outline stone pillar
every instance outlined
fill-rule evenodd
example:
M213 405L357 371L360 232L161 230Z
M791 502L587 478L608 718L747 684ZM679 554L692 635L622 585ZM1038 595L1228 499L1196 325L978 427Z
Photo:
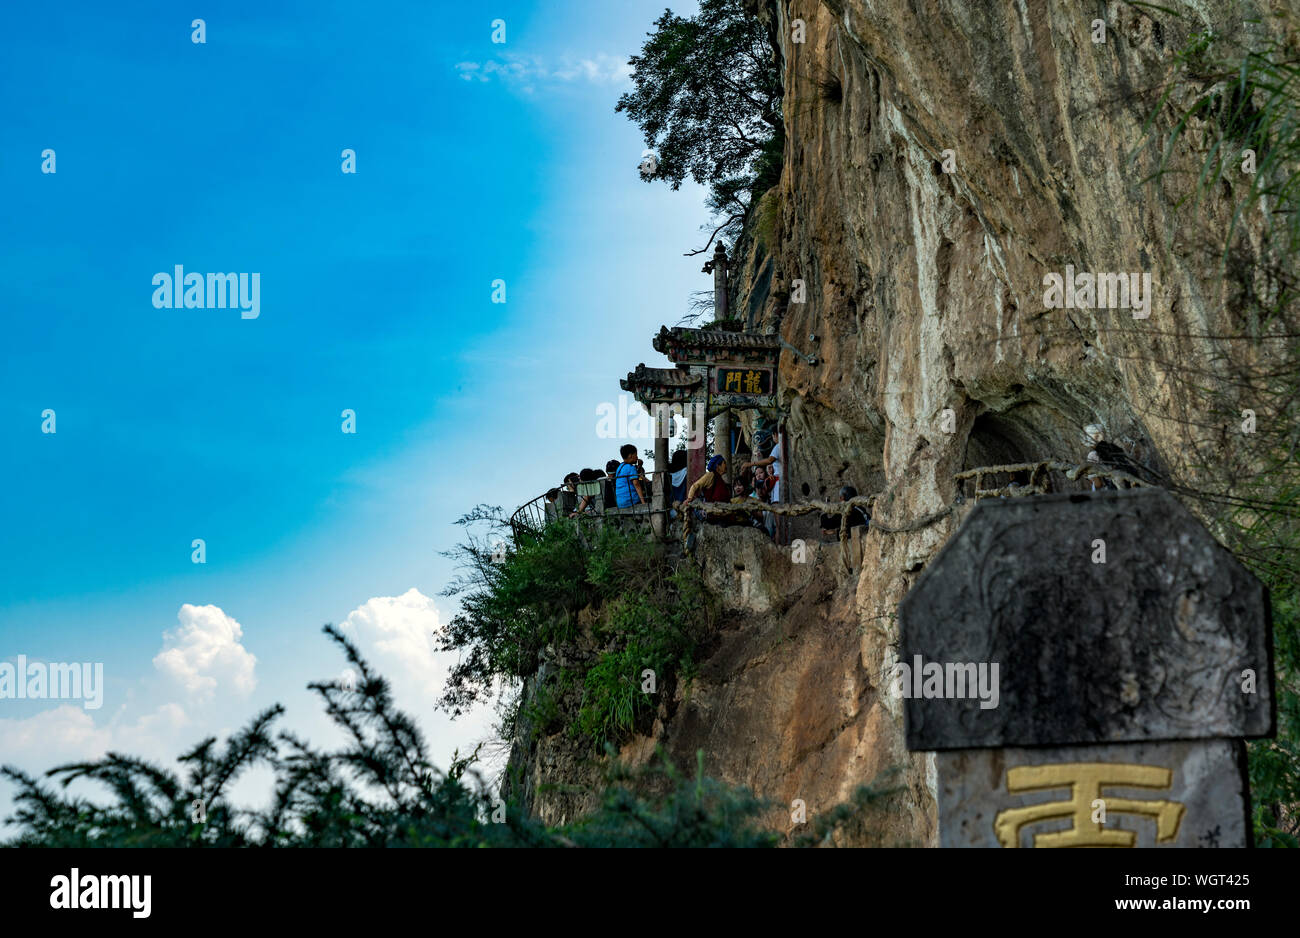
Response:
M716 416L714 424L714 453L723 456L727 461L729 469L733 469L732 464L732 449L731 445L732 423L731 411L727 410ZM734 472L732 478L735 479Z
M668 469L670 460L668 446L669 440L665 437L656 435L655 444L655 475L659 484L652 494L652 529L656 537L663 539L668 531L668 517L667 510L671 497L671 476Z
M1244 847L1252 841L1243 739L1274 735L1276 725L1267 591L1171 494L1160 488L980 501L899 605L900 661L885 679L902 700L908 749L935 752L940 845L955 847Z
M707 418L707 409L704 403L690 405L688 409L688 467L687 480L688 486L694 483L706 470L708 452L706 444Z

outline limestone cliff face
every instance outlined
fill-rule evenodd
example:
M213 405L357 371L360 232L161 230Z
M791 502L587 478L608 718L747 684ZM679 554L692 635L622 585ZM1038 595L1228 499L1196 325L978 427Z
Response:
M789 476L797 495L830 496L844 482L881 495L876 519L895 526L946 509L958 495L952 475L967 467L1048 458L1083 461L1085 424L1102 423L1109 437L1150 466L1177 470L1188 458L1183 420L1199 406L1168 369L1207 362L1210 349L1185 335L1238 330L1203 247L1228 225L1228 193L1193 212L1174 210L1188 181L1144 181L1156 168L1151 151L1131 160L1178 51L1196 30L1240 31L1242 21L1274 14L1269 4L1168 1L1182 17L1116 3L1064 3L1036 0L751 0L771 31L784 75L787 142L784 176L767 200L768 224L742 241L732 303L757 331L777 331L806 357L782 354L781 395L788 410ZM787 804L801 798L813 814L894 766L905 789L874 829L851 835L848 842L936 844L932 765L903 748L900 705L884 691L897 642L895 610L919 571L956 528L959 511L899 534L872 527L861 568L850 573L825 554L802 566L749 531L710 531L702 543L705 569L733 611L734 626L712 654L692 690L663 708L654 736L628 745L626 755L641 758L659 741L686 765L703 748L709 772ZM1045 309L1043 275L1080 271L1151 273L1150 319L1136 321L1127 309ZM1095 18L1106 20L1106 42L1093 43ZM797 279L805 282L806 302L793 302ZM945 150L951 150L956 171L944 171ZM955 426L945 433L946 408L955 412Z
M792 805L801 800L809 818L848 800L859 785L869 783L892 792L840 835L846 843L887 846L920 846L932 843L935 836L931 788L925 777L925 760L903 752L897 704L890 705L862 650L875 642L868 634L855 601L858 577L842 563L838 546L807 541L806 556L796 557L755 529L707 527L698 534L697 554L709 589L723 601L721 624L704 649L695 678L687 685L678 684L661 701L652 728L623 746L619 758L631 767L649 763L658 747L677 766L690 770L702 750L707 774L751 788L777 805L764 821L783 833L796 833ZM595 808L603 770L587 745L574 742L557 724L548 730L524 727L511 758L523 776L510 791L547 823L563 823ZM524 688L527 695L555 669L549 664Z

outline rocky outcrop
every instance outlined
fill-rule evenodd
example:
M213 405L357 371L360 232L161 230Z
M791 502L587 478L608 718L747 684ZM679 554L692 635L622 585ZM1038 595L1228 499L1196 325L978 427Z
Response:
M848 842L936 843L932 763L903 749L900 707L883 692L896 647L896 609L918 573L956 528L954 473L973 466L1053 458L1081 462L1088 448L1082 428L1096 423L1141 464L1177 472L1193 457L1186 426L1203 405L1178 370L1211 366L1211 345L1195 337L1242 329L1211 268L1229 221L1233 181L1193 212L1175 210L1195 175L1151 180L1159 147L1136 153L1180 47L1198 30L1239 33L1254 16L1276 25L1270 6L1169 0L1180 16L1125 3L975 2L968 0L751 0L773 35L784 78L787 146L782 181L764 199L769 221L740 243L732 301L754 330L775 331L802 354L782 353L780 393L788 414L788 479L797 495L828 497L844 482L882 495L860 567L849 574L823 557L796 571L788 554L747 531L708 531L703 541L706 571L734 614L694 685L649 737L627 747L633 757L659 741L688 765L702 748L709 772L785 803L801 797L814 812L894 767L905 789L886 818ZM1136 320L1129 309L1048 309L1043 276L1078 271L1151 273L1150 318ZM893 534L886 528L934 514L938 520ZM1173 118L1161 115L1152 128L1158 140ZM1105 20L1105 42L1095 42L1097 18Z
M774 329L817 364L787 352L781 359L781 382L793 441L790 478L805 493L829 495L844 481L885 496L878 517L895 523L937 512L956 500L954 473L968 467L1051 458L1081 462L1088 449L1082 428L1095 423L1139 461L1158 470L1175 469L1191 455L1186 426L1202 405L1178 372L1210 362L1211 346L1188 336L1240 330L1212 268L1230 217L1230 190L1192 212L1174 210L1196 176L1165 176L1152 183L1159 146L1134 157L1179 50L1201 28L1230 34L1253 16L1269 16L1263 5L1176 4L1181 18L1127 4L971 3L960 0L790 0L756 5L778 41L785 79L786 168L776 192L771 243L746 242L736 304L758 329ZM892 663L896 607L921 568L954 531L956 515L898 535L872 528L850 610L860 629L860 646L841 663L845 676L861 668L878 687ZM1043 276L1068 266L1083 271L1151 273L1153 296L1148 320L1123 309L1047 309ZM901 724L892 710L869 745L896 752ZM910 806L920 840L933 831L927 795ZM919 792L928 772L914 763L909 788ZM791 302L795 280L804 280L806 303ZM1106 42L1094 43L1096 17L1106 20ZM803 20L804 42L793 42L795 20ZM1157 140L1172 118L1154 123Z
M673 764L689 769L703 751L708 775L749 787L775 805L766 822L785 833L795 833L798 801L809 818L849 800L862 783L894 792L874 806L854 835L856 842L894 846L927 844L934 835L933 809L924 776L924 758L906 753L893 727L898 720L897 703L888 700L875 680L873 663L863 658L863 627L855 608L856 575L844 568L838 545L808 541L798 553L775 546L765 534L750 528L706 526L699 534L696 555L710 590L723 601L719 628L699 656L699 672L688 682L677 682L660 705L652 727L623 746L619 758L630 767L648 764L659 749ZM575 741L557 726L522 740L513 761L525 771L512 787L539 818L560 824L595 808L603 766L586 743ZM532 684L552 679L544 672Z

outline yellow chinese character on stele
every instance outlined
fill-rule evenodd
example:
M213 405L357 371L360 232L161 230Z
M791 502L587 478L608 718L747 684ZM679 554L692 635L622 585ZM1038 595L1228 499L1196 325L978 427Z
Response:
M1019 846L1021 828L1029 824L1060 818L1071 818L1072 826L1065 830L1034 835L1034 847L1133 847L1136 841L1136 832L1104 829L1104 813L1112 812L1143 815L1156 818L1158 842L1172 841L1177 835L1186 805L1172 801L1101 797L1102 786L1117 786L1168 789L1172 780L1172 771L1161 767L1136 764L1069 763L1056 765L1024 766L1009 769L1007 773L1007 791L1014 794L1053 788L1071 787L1071 798L1067 801L1055 801L1002 811L994 818L994 831L1004 847ZM1103 821L1093 820L1093 805L1099 799L1104 806Z
M729 391L733 389L733 384L736 391L741 391L741 380L742 376L739 371L727 372L725 380L724 391Z
M751 370L746 373L745 378L744 392L752 394L761 392L761 388L760 380L761 376L758 372Z

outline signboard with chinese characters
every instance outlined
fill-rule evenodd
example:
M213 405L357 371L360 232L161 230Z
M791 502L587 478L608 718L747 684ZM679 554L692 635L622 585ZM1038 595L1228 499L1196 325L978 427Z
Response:
M1191 741L1043 748L970 749L936 753L941 847L1247 847L1250 820L1247 815L1244 746L1239 740L1197 740Z
M736 364L718 363L712 370L710 390L714 405L746 407L770 407L775 405L775 375L773 369Z
M891 677L902 700L908 749L935 752L941 845L963 847L1161 846L1232 847L1250 845L1243 739L1272 735L1276 726L1268 592L1172 494L1160 488L1070 493L981 501L927 567L900 606L899 664Z
M1068 493L980 501L900 604L900 660L911 665L918 656L929 673L963 662L999 667L999 703L941 693L911 693L905 701L908 746L918 750L1202 738L1252 738L1272 735L1275 725L1267 590L1171 493L1158 487L1125 491Z

